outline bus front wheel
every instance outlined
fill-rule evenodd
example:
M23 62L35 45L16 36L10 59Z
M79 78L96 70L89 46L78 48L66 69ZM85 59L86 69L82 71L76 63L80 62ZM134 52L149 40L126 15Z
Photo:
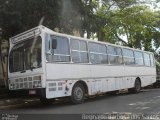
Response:
M73 88L72 91L71 100L73 104L79 104L84 102L85 92L84 86L80 83L76 83Z

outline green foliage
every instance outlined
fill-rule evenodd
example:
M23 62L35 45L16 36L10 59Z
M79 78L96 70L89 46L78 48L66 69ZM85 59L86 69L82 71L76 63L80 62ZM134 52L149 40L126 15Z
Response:
M83 5L81 1L77 0L28 0L0 0L0 27L2 27L3 31L3 38L7 39L12 36L19 33L39 25L42 18L44 18L44 20L42 24L52 29L53 29L57 28L59 32L61 32L69 34L73 34L73 30L75 29L79 31L82 30L82 26L81 15L82 11L79 10L83 8Z
M116 9L108 11L108 14L104 13L107 11L108 7L104 8L104 6L102 6L97 12L97 16L102 19L106 20L104 24L102 25L101 26L101 30L103 30L105 34L105 40L111 42L121 41L123 44L128 46L141 49L143 48L148 51L152 51L153 49L153 43L156 48L158 48L159 47L160 35L158 23L160 21L159 16L156 12L151 11L150 9L145 6L134 6L126 7L122 9ZM126 40L123 39L119 36L125 36L127 37L127 42L125 42Z
M67 33L68 34L73 34L76 30L82 37L84 34L84 32L87 32L87 37L89 38L95 33L100 41L105 41L113 43L121 41L123 45L146 50L153 51L153 45L157 49L160 44L160 34L159 30L160 26L160 11L153 11L148 8L144 6L137 5L138 0L6 0L0 0L0 26L3 30L3 38L7 39L12 36L19 33L34 27L40 24L41 19L44 18L42 24L54 30L55 28L59 32ZM126 36L127 40L124 39L120 36Z

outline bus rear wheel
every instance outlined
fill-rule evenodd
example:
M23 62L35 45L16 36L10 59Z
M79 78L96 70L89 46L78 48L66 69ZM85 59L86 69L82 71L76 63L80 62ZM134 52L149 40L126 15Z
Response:
M73 104L80 104L84 102L85 92L84 86L80 83L76 83L73 88L72 91L71 100Z
M139 79L136 79L135 81L134 88L130 88L129 91L130 92L135 93L139 93L141 89L141 83Z

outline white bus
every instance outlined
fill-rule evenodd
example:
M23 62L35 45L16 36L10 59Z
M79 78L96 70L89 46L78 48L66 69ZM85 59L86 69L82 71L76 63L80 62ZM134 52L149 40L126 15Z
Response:
M40 96L42 102L46 102L54 98L70 97L72 102L76 104L84 102L84 97L94 95L101 94L106 92L119 90L123 89L127 89L130 91L138 93L142 87L152 84L156 81L156 71L155 67L154 56L151 52L143 51L139 50L112 44L103 42L96 41L78 37L57 33L43 26L39 26L37 27L10 38L9 65L8 71L9 81L9 89L12 93L17 92L25 91L26 94L31 95L36 95Z

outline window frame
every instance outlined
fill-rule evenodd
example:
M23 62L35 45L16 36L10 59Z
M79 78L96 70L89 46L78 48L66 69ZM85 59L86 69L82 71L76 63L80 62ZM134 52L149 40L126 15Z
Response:
M105 65L103 64L108 64L108 59L107 46L106 44L98 43L90 41L89 43L88 41L88 45L89 59L91 64L100 64L98 65L102 64ZM102 63L102 60L100 63L100 60L99 60L94 63L91 61L91 54L98 55L102 55L107 57L106 61L107 59L106 63ZM99 52L100 50L98 46L98 51L97 52L91 51L90 46L90 44L95 44L96 46L101 45L105 47L105 53L103 52L104 53L100 52L102 53ZM99 56L98 57L99 59Z
M144 60L143 51L140 51L134 50L135 63L136 66L145 66ZM136 51L137 53L141 53L142 54L142 58L136 58L136 54L135 56ZM143 62L143 64L136 64L136 60L142 60Z
M121 47L110 45L108 45L107 48L108 60L109 64L114 65L123 65L124 64L123 60L123 56L122 53L123 55L122 48ZM113 54L109 53L109 47L111 47L115 49L116 50L116 54ZM111 64L110 57L116 57L116 62L112 63ZM118 54L118 49L122 51L120 52L121 54L122 55ZM118 62L118 60L121 56L121 62L122 63Z
M44 45L50 47L48 48L44 48L47 50L46 52L46 58L47 62L54 63L70 63L71 61L70 45L70 39L69 38L65 36L61 36L53 34L49 34L51 35L48 35L47 41L48 40L45 44L47 45ZM68 54L59 54L55 53L55 51L53 55L52 52L51 53L49 52L49 54L47 51L53 51L52 50L51 48L53 47L51 47L52 43L51 45L52 37L61 38L66 39L68 46ZM60 56L58 57L64 56L65 57L69 57L69 60L67 61L57 61L59 60L55 61L53 57L56 56ZM58 45L58 41L57 39L57 43ZM53 50L54 51L54 48Z
M126 48L123 48L122 51L123 61L124 65L131 66L135 65L135 59L134 50ZM133 57L128 56L124 55L124 52L125 50L132 51L133 55ZM133 61L134 59L133 64L129 64L131 63L128 64L128 62L126 65L125 58L133 59Z
M38 36L28 38L23 41L20 42L14 45L11 49L8 58L9 56L8 60L10 65L9 66L9 71L10 73L19 72L24 70L25 71L32 69L37 69L42 68L42 61L43 61L42 57L43 51L42 49L43 45L42 46L43 42L42 38L39 34ZM37 42L40 46L40 50L39 48L40 54L42 56L38 57L41 59L36 58L36 61L38 63L37 61L40 60L40 65L38 65L35 67L32 66L33 64L31 60L33 59L33 57L30 49L33 49L32 52L35 51L37 52L35 53L37 53L38 49L36 45L37 45ZM16 61L15 60L17 54L18 58L18 62L19 61L18 65L15 65ZM37 58L37 55L39 54L34 54ZM33 43L35 42L35 44L33 47ZM28 53L29 57L26 56ZM36 39L35 41L33 40ZM12 66L11 64L12 62ZM18 67L15 67L16 66Z
M144 66L149 67L153 67L151 65L150 54L146 52L143 52L144 65ZM149 59L145 59L145 54L149 56ZM149 65L146 65L145 60L149 61Z
M88 42L86 41L75 38L70 38L70 49L71 61L72 63L83 64L88 64L89 63L89 59L88 46ZM73 61L72 53L73 54L72 52L77 52L77 53L79 57L79 61L75 62L77 61ZM78 41L78 49L77 50L73 49L72 50L72 45L71 41ZM86 53L87 54L86 58L87 56L87 62L82 61L82 58L81 53ZM82 50L81 49L81 42L84 42L86 46L86 51Z

